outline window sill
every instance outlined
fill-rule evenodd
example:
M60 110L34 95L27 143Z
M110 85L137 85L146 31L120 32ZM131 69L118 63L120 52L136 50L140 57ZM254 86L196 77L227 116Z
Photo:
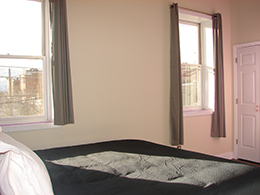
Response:
M199 110L187 111L183 111L183 117L187 117L198 116L207 115L211 115L213 112L214 111L210 109L207 109L203 110Z
M36 123L13 125L4 125L0 127L2 127L2 131L5 132L16 132L27 131L38 130L49 129L56 128L60 128L60 126L54 125L52 121L49 122L37 123Z

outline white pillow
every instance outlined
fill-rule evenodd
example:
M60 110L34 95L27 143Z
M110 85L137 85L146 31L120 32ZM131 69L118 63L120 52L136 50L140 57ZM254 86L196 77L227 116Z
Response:
M26 146L19 142L15 140L6 134L0 131L0 194L3 195L53 195L52 185L50 179L49 175L44 164L38 156L31 150Z

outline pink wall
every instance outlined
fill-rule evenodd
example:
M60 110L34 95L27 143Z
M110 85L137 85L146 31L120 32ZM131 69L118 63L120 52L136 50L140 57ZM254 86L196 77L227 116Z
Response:
M134 138L143 139L165 144L169 144L169 67L170 15L169 5L173 2L168 0L67 0L68 9L69 37L71 55L72 77L76 124L54 129L13 133L9 134L34 149L94 142L106 140L126 138ZM223 20L224 46L224 63L227 137L223 138L210 138L210 131L211 116L185 117L184 122L184 148L191 150L213 154L220 154L233 152L233 84L231 36L236 32L231 32L231 23L235 19L229 14L234 12L230 5L235 6L227 0L178 0L179 6L204 12L210 13L221 12ZM237 41L243 34L237 36L233 42ZM247 8L244 13L249 13L251 9ZM238 22L233 28L237 27Z

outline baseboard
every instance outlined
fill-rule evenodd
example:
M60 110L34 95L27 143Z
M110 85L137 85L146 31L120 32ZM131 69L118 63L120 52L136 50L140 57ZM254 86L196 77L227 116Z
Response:
M217 155L214 156L227 159L231 159L234 158L234 153L233 152L230 152L221 154Z

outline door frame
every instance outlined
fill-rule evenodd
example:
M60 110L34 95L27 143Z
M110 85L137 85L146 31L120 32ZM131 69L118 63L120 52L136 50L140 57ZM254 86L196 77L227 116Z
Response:
M256 46L260 46L260 41L255 41L257 42L251 42L247 43L239 44L233 46L233 68L234 86L234 102L233 100L234 108L234 145L234 155L233 155L236 160L238 157L238 146L237 142L238 138L238 106L237 102L238 96L238 91L237 86L238 88L237 79L237 75L238 77L237 70L237 50L240 48L242 48Z

